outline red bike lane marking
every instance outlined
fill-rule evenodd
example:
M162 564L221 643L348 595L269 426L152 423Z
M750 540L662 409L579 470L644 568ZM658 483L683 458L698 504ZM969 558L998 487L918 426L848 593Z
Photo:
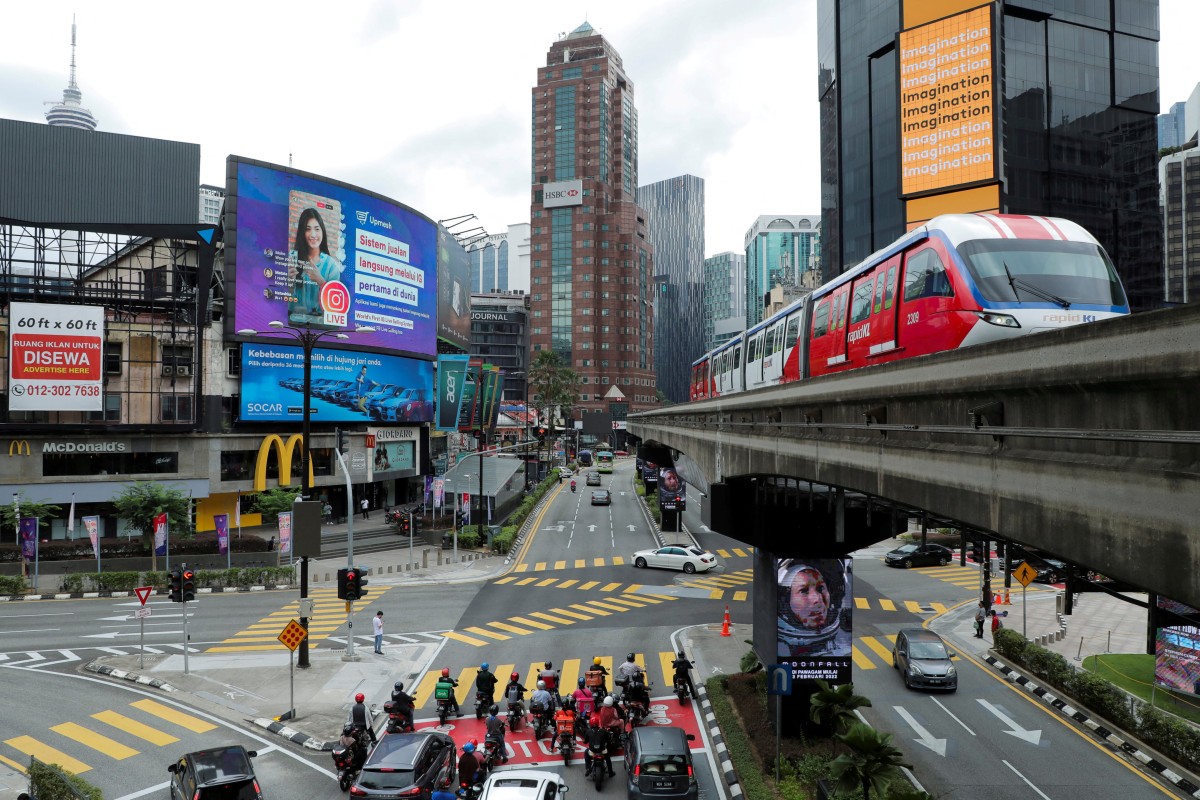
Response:
M527 722L522 722L517 731L506 731L505 740L510 765L536 764L562 758L554 744L553 727L548 728L547 732L541 739L535 740L534 733L536 729ZM640 727L663 726L675 726L683 729L685 733L694 735L697 743L704 741L700 732L700 725L691 700L681 704L673 694L665 698L652 698L647 716ZM451 736L459 747L474 738L483 745L486 734L484 721L475 719L472 714L461 718L450 717L445 725L439 725L436 717L416 721L416 730L437 730ZM573 759L580 758L584 748L581 742L576 738ZM502 713L501 717L507 721L507 715ZM704 750L694 746L692 750Z

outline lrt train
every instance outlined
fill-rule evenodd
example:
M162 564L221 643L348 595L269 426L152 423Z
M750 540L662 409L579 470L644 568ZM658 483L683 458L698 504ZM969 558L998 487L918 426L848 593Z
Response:
M1101 245L1078 224L1059 218L1017 215L967 214L940 216L915 229L825 285L704 355L692 363L690 399L711 398L1128 314L1128 301L1115 269Z

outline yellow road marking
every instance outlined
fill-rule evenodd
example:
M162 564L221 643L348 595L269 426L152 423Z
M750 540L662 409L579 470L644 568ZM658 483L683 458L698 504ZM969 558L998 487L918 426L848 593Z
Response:
M580 675L581 659L567 659L562 664L562 668L560 674L560 692L565 696L569 691L573 691L577 684L578 679Z
M534 567L534 571L545 571L547 566L546 562L537 562Z
M554 626L552 626L523 617L512 617L511 619L515 622L525 625L543 630L552 630Z
M875 664L865 655L861 652L857 646L852 646L852 660L855 666L863 670L876 669Z
M636 593L643 586L639 584L630 584L625 591L626 594L631 594Z
M558 607L549 609L556 614L560 614L582 620L588 620L592 619L592 616L582 614ZM533 616L540 616L536 611ZM573 608L577 608L579 606L572 606Z
M523 586L532 583L537 580L537 578L531 577L527 578L517 581L515 585L519 586Z
M611 560L613 566L623 566L625 563L624 556L613 556Z
M27 770L26 767L17 762L2 755L0 755L0 763L3 763L23 774L27 774Z
M718 589L710 590L708 599L722 599L724 593L723 590Z
M582 568L586 567L586 559L576 559L574 562L574 568Z
M529 570L529 564L525 563L521 563L516 566L514 571L518 573L523 573Z
M478 627L467 627L466 631L501 641L511 638L505 635L486 630Z
M41 762L56 764L68 771L77 774L90 771L91 767L54 748L28 736L19 736L4 742L19 751L38 758Z
M562 617L556 616L542 612L531 612L529 616L535 616L541 619L545 619L560 624L573 624L575 620Z
M944 604L935 602L931 602L929 605L936 613L941 614L945 613L947 609Z
M862 597L854 597L856 608L861 609L870 609L869 599Z
M912 613L916 614L921 613L921 609L918 603L911 601L904 601L905 609Z
M559 580L556 578L549 578L541 581L536 584L537 587L542 587L554 584Z
M880 600L880 605L882 610L891 611L897 611L896 607L893 601L889 599L884 598Z
M864 644L889 665L890 665L892 656L891 649L882 644L876 637L864 636L859 639Z
M555 561L554 568L556 570L566 569L566 560L559 560Z
M593 608L589 605L577 604L572 604L571 607L579 610L588 612L594 615L602 616L606 616L610 615L610 612L599 609Z
M599 590L603 593L609 593L613 591L623 584L620 582L614 582L606 585Z
M49 728L55 732L117 760L123 760L139 753L140 752L108 737L86 728L74 722L67 722Z
M604 609L615 612L623 612L629 610L628 608L619 604L615 604L609 601L604 601L597 600L588 602L586 605L592 608Z
M730 552L724 549L720 549L715 553L723 558L730 558Z
M505 584L514 580L515 580L515 576L506 576L495 581L496 584Z
M526 635L532 632L529 630L512 625L507 624L503 622L489 622L488 625L493 627L519 635Z
M176 710L152 700L146 699L129 704L143 711L196 733L204 733L215 730L217 726Z
M747 600L748 596L748 592L744 591L738 591L734 592L732 600L737 601L743 601Z
M151 727L111 710L107 710L102 712L90 715L95 719L131 735L159 746L163 746L177 742L177 738L157 729Z
M559 584L559 588L569 588L579 582L576 578L564 581Z
M600 583L597 581L591 581L577 587L577 588L584 591L589 590Z
M593 567L601 567L605 566L605 559L601 557L593 558Z
M429 671L423 676L414 693L415 703L417 707L422 707L431 698L439 674L433 671Z
M483 646L488 643L485 641L464 635L455 631L448 631L442 634L444 637L471 645L476 646Z
M674 670L673 665L675 654L668 651L659 651L659 657L660 667L662 671L663 679L663 685L668 687L673 685Z
M734 548L733 551L734 554L739 557L745 557L749 554L746 551L740 548Z

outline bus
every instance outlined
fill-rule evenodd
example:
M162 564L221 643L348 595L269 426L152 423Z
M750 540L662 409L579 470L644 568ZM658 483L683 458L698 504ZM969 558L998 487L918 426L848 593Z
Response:
M577 455L578 466L582 468L591 468L593 461L591 451L586 449L580 449Z
M613 465L614 457L613 452L606 450L598 450L595 454L595 458L598 470L602 474L611 474L613 471Z

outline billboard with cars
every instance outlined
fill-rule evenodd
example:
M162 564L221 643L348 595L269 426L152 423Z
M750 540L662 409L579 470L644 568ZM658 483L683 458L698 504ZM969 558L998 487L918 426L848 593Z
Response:
M370 420L415 423L433 422L433 362L397 356L317 348L312 351L310 419L321 422L360 422ZM304 350L297 346L245 343L242 347L242 372L239 416L242 421L301 422L303 418Z

